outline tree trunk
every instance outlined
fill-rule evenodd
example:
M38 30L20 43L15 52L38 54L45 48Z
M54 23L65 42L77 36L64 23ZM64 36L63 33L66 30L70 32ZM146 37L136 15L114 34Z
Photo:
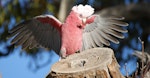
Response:
M117 62L112 49L108 48L94 48L92 49L91 49L84 51L80 53L74 54L69 56L65 59L63 59L60 61L56 63L52 66L50 74L45 78L124 78L124 75L123 77L119 70L119 66Z

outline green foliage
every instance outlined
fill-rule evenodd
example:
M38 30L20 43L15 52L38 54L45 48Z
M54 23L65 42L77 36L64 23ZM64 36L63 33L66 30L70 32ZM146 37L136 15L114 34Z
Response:
M21 19L28 19L38 15L40 15L46 12L46 11L54 13L55 12L54 10L56 9L54 5L50 3L49 3L45 0L28 0L30 1L26 3L25 7L21 7L21 6L18 0L12 0L11 2L7 3L7 5L2 7L1 5L0 10L1 10L0 13L1 16L0 21L0 25L6 21L10 22L8 21L10 21L10 17L12 16L16 16L15 17L18 23L19 22L20 22Z

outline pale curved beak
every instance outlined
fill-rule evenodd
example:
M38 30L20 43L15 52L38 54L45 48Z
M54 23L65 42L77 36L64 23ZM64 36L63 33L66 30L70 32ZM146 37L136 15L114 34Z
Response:
M82 18L82 23L85 24L86 24L86 20L88 20L86 18Z

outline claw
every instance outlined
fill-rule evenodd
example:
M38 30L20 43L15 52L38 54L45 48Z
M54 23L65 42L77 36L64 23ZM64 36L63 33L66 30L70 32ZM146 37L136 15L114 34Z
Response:
M59 54L61 58L60 58L59 62L61 59L66 59L66 55L67 57L66 53L66 49L64 48L63 47L60 51L60 54Z
M76 53L80 53L79 49L78 51L74 52Z
M63 59L66 59L66 57L61 57L60 56L59 61Z

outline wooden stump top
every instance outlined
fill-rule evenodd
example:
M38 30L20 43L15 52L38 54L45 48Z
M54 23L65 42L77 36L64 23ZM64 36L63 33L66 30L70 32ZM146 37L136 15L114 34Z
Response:
M94 49L89 49L79 53L74 54L69 56L65 59L63 59L53 65L51 69L51 73L45 78L111 78L109 77L116 78L124 78L120 72L119 70L119 66L114 56L113 50L109 48L92 48Z
M111 49L105 48L93 48L95 49L91 49L84 51L81 53L74 54L67 57L67 58L60 61L53 65L51 69L53 72L62 73L70 73L81 72L86 71L88 70L98 68L96 67L102 68L107 65L111 63L112 59L111 59L113 52ZM101 51L103 52L100 52ZM101 64L102 63L104 64Z

